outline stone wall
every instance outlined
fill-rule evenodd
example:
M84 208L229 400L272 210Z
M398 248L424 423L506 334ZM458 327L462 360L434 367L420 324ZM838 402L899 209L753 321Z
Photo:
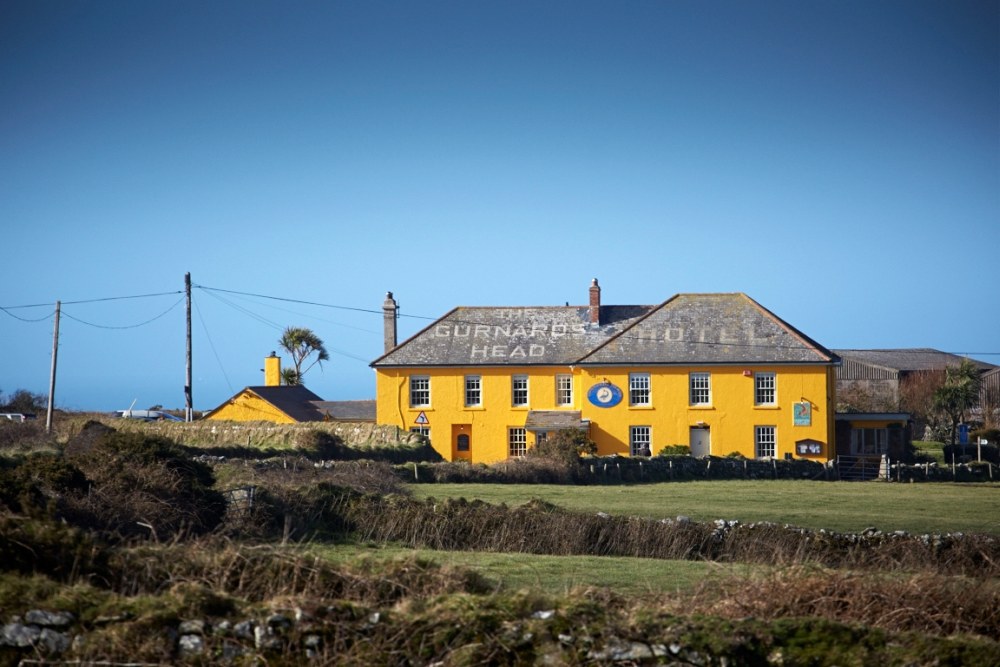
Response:
M310 442L310 433L323 432L338 437L346 445L354 447L406 444L416 444L418 436L395 426L377 424L369 422L312 422L292 424L276 424L268 422L197 421L189 423L165 421L152 422L102 417L95 419L121 432L139 432L162 436L184 445L193 446L245 446L281 449L293 449ZM62 437L69 439L79 432L86 420L72 420L66 427Z

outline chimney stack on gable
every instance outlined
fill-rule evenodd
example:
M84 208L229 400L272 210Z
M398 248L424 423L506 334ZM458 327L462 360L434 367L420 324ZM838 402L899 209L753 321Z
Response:
M397 332L398 306L391 291L386 293L386 297L383 304L384 322L384 352L388 352L397 346Z
M269 357L265 357L264 380L265 386L280 386L281 382L281 360L273 350Z
M601 290L598 284L598 280L594 278L589 289L589 321L592 326L600 325L600 320Z

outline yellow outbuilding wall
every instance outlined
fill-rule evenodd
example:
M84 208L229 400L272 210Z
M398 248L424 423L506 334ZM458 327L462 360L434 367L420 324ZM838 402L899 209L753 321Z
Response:
M248 421L267 421L275 423L296 423L296 421L270 403L264 400L248 389L244 389L213 411L205 418L214 420L243 422Z

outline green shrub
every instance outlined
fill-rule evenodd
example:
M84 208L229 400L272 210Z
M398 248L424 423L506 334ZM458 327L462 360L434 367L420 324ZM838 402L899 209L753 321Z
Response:
M691 454L690 448L688 445L678 444L664 446L658 453L657 455L662 457L679 456L690 456Z
M36 516L44 516L55 517L66 509L66 497L86 494L89 485L85 475L77 468L56 454L48 453L39 453L24 458L18 461L10 461L0 469L0 507L5 507L13 512Z
M578 463L581 456L591 456L597 453L597 446L582 429L565 429L556 432L551 436L539 442L526 453L530 457L548 459L573 464Z
M166 438L135 433L120 433L112 430L96 437L86 453L70 457L92 483L91 492L76 501L72 508L81 518L88 517L87 527L123 537L146 536L161 539L187 534L201 534L212 530L220 523L225 511L225 499L214 487L214 476L211 468L206 464L193 460L184 448Z

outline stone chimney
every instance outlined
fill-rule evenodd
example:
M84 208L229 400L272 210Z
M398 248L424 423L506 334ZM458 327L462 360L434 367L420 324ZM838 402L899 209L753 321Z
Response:
M589 321L592 326L596 326L600 324L601 289L598 284L598 280L594 278L589 289Z
M264 380L265 386L280 386L281 382L281 360L273 350L269 357L265 357Z
M392 292L387 292L385 300L383 304L384 322L384 352L388 352L397 346L397 333L398 305L394 299Z

